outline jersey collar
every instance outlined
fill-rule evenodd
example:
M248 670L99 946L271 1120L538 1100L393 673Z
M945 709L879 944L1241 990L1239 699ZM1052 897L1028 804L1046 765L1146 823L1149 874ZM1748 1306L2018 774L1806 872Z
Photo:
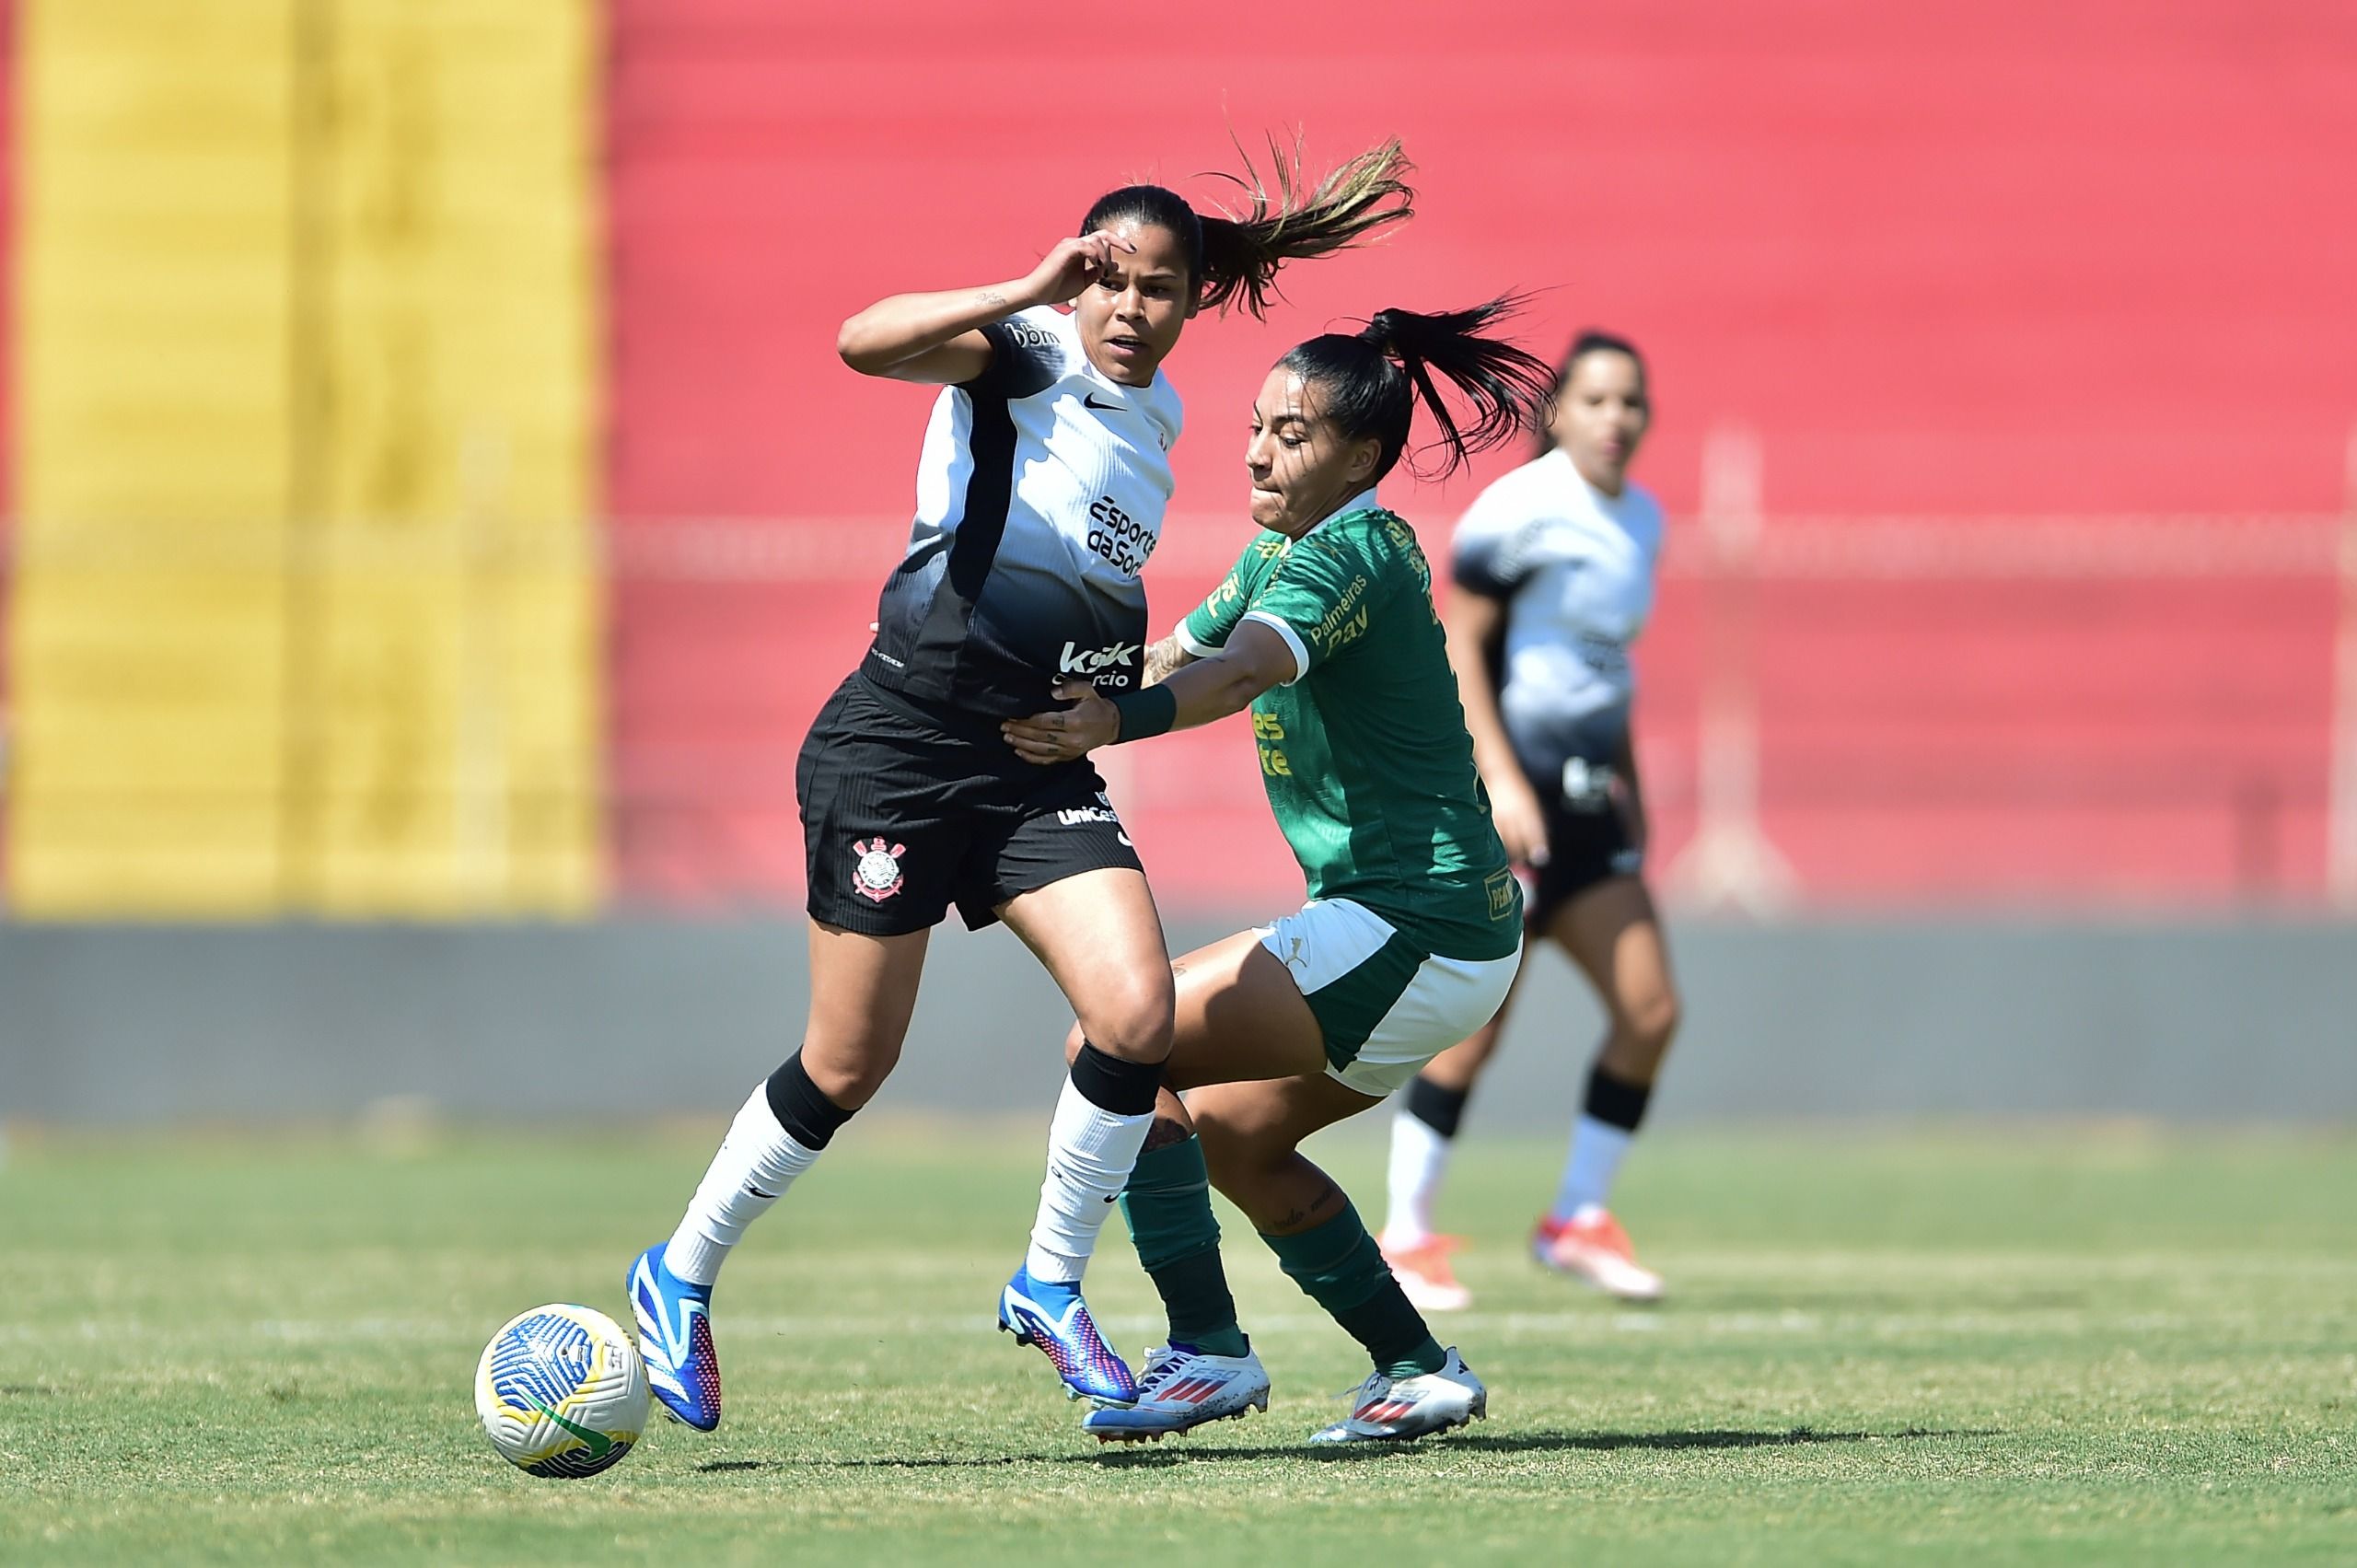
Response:
M1307 538L1320 530L1336 518L1358 512L1379 508L1376 487L1372 484L1340 505L1297 538Z

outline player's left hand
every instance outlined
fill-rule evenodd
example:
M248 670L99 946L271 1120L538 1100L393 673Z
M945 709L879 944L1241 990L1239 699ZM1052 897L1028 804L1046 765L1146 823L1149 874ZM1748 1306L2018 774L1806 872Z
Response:
M1119 735L1119 711L1089 682L1066 678L1056 682L1052 695L1072 705L1002 723L1002 734L1023 760L1041 766L1076 759L1097 748L1113 742Z

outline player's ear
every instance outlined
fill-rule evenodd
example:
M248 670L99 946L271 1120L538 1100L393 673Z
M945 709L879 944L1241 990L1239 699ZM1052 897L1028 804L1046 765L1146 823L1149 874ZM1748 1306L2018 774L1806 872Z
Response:
M1354 443L1345 472L1350 483L1363 485L1372 481L1382 456L1382 444L1379 437L1366 436Z

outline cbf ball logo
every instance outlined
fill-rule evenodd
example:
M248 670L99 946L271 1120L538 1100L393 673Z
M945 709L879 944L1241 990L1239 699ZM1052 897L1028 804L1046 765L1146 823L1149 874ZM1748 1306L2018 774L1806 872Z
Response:
M905 853L905 845L894 843L888 849L884 839L879 837L864 843L855 841L852 847L857 858L852 880L853 891L879 904L900 891L904 879L898 857Z

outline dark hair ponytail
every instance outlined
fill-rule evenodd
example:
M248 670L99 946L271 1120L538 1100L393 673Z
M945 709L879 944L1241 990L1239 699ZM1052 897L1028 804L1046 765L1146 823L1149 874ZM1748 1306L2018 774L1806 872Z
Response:
M1378 311L1357 334L1326 334L1297 345L1278 363L1319 388L1321 415L1338 424L1346 438L1378 437L1382 451L1370 483L1394 468L1406 446L1416 403L1421 401L1440 431L1433 446L1444 454L1436 468L1411 470L1422 479L1446 478L1471 456L1544 425L1553 374L1547 362L1511 343L1482 334L1525 304L1524 296L1506 296L1469 308L1429 315L1394 308ZM1441 381L1452 387L1472 412L1470 422L1460 421L1441 390Z
M1632 343L1614 333L1594 328L1583 329L1574 338L1556 369L1550 395L1550 402L1560 399L1569 386L1579 364L1591 354L1608 353L1624 355L1635 363L1641 381L1649 382L1649 372L1643 354ZM1549 420L1538 426L1535 456L1544 458L1557 447Z
M1201 305L1223 310L1237 299L1255 316L1263 318L1278 270L1287 261L1325 256L1361 243L1375 230L1412 216L1413 192L1403 178L1411 168L1396 137L1334 169L1305 194L1299 150L1289 155L1271 140L1274 195L1247 157L1243 175L1222 174L1247 193L1248 208L1242 215L1202 216L1175 192L1156 185L1133 185L1107 193L1092 206L1079 228L1084 235L1123 219L1156 226L1178 237L1187 253Z

